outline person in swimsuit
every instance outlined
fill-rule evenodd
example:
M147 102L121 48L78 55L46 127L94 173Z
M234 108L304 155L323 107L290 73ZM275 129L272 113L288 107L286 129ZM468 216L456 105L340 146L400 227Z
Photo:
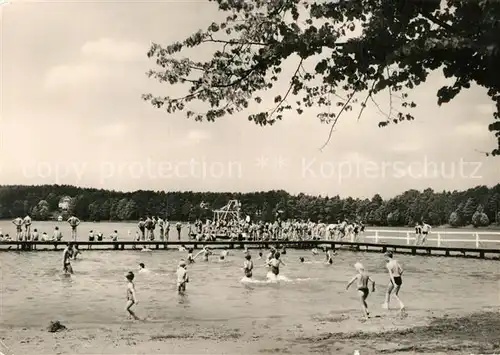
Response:
M16 217L12 222L16 227L16 239L18 240L22 240L22 231L23 219L19 217Z
M139 265L139 269L138 273L150 273L150 270L146 268L144 263L140 263Z
M145 222L143 218L140 218L137 226L140 232L140 239L144 241L145 239Z
M188 252L187 261L188 264L191 264L195 262L195 257L193 255L193 248L189 248Z
M193 259L195 260L200 254L203 254L203 260L207 262L209 261L209 255L213 254L207 246L204 246L202 250L195 255Z
M73 249L73 260L76 260L78 255L82 253L81 252L78 247L78 245L75 245Z
M258 258L259 260L263 258L263 253L261 252L258 253L259 257Z
M225 261L223 260L227 259L228 254L229 256L229 251L227 250L227 246L223 251L221 251L219 260L221 261Z
M66 248L64 249L63 254L63 270L65 274L73 274L73 270L70 261L73 255L72 244L70 243L68 243Z
M66 221L70 224L71 228L71 236L74 242L77 238L77 228L80 223L80 221L76 216L72 216Z
M32 220L30 216L28 215L27 214L23 220L23 223L25 227L25 240L28 241L30 240L31 234L31 230Z
M251 260L251 256L252 255L248 254L244 256L246 260L245 260L243 265L243 269L245 277L250 278L252 277L253 266L253 262Z
M286 266L282 261L280 258L280 254L281 253L277 252L273 255L275 256L266 264L270 267L270 272L277 278L279 274L279 269L280 265Z
M422 227L418 221L415 226L415 245L419 245L421 239L422 231Z
M136 320L140 320L139 319L131 308L134 304L137 305L138 303L137 296L136 298L135 286L133 282L134 278L135 277L133 272L129 271L126 275L126 278L128 282L127 287L127 295L126 312L128 312L129 318L132 318Z
M181 234L182 224L179 222L176 223L176 228L178 235L178 239L180 242L181 238Z
M393 253L389 251L390 252L385 253L386 261L387 262L386 267L388 271L390 279L387 289L385 301L382 308L389 309L390 298L392 293L400 305L400 310L403 311L405 307L398 295L402 284L402 276L403 270L401 266L397 260L393 259Z
M187 274L185 261L181 260L179 263L179 266L176 273L177 275L177 289L180 294L184 293L186 290L186 285L189 281L189 278Z
M312 253L314 256L318 255L318 250L315 248L312 249Z
M326 258L325 262L330 265L333 264L333 255L332 250L326 250L325 256L326 254Z
M426 241L428 235L431 229L431 226L424 222L423 221L422 230L422 236L421 245L424 245Z
M354 266L358 273L353 277L347 285L346 290L348 290L351 285L357 280L357 290L360 298L363 314L365 318L369 318L368 306L367 305L366 300L369 294L369 290L368 285L370 281L372 284L372 292L376 291L375 290L375 283L365 271L363 265L358 262Z

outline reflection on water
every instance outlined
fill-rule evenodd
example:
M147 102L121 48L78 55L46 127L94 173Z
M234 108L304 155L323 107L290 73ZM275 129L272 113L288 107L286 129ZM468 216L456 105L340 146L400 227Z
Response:
M284 325L313 322L312 317L327 317L333 314L359 314L356 292L345 292L346 282L356 274L353 265L361 260L377 284L377 291L368 298L369 306L379 313L388 279L385 272L382 254L341 252L335 257L333 265L324 265L322 255L315 257L308 251L289 250L283 258L286 265L280 272L290 281L268 282L266 278L267 271L262 260L255 260L254 278L249 282L242 282L243 254L236 251L223 263L217 262L217 256L207 263L200 260L188 267L189 282L185 296L177 294L175 273L179 259L187 255L176 251L155 251L151 253L136 251L103 252L99 251L85 251L79 260L72 262L75 275L68 277L62 275L62 252L26 253L1 253L0 262L2 281L2 322L7 325L28 326L42 326L55 319L72 324L120 324L125 317L126 285L125 273L130 270L136 273L135 281L139 303L136 308L137 315L152 322L179 319L184 321L223 320L227 322L256 319L276 319ZM403 287L400 295L410 311L419 312L424 316L427 311L462 309L466 312L498 304L498 261L449 258L433 258L397 255L405 270ZM137 274L141 261L151 270L151 274ZM299 256L305 256L314 263L299 263Z

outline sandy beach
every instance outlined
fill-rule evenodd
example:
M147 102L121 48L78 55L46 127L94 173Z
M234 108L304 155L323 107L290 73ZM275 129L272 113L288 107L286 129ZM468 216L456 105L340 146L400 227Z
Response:
M273 328L273 319L252 322L252 327L238 328L230 328L218 322L201 322L196 326L175 322L167 322L163 323L126 321L120 325L107 326L85 325L68 325L68 330L49 334L46 329L36 328L1 328L0 337L12 354L192 354L308 354L312 353L331 354L347 354L359 350L361 354L385 353L390 354L491 354L500 352L500 319L498 311L494 309L464 316L453 314L431 314L424 320L416 319L410 311L406 317L400 317L396 311L365 321L349 318L345 315L327 316L318 319L315 327L304 328L299 324L292 324L277 337L275 332L266 333L266 329Z

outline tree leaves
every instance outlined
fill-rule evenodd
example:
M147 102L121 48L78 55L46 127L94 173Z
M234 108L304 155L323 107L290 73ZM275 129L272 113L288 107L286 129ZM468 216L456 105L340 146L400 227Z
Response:
M229 0L216 0L220 10L228 13L225 21L213 23L204 31L198 31L181 42L175 42L166 47L156 44L151 45L147 56L155 60L159 69L147 72L149 77L171 85L183 84L188 87L188 94L182 97L143 95L143 99L170 112L185 110L191 101L206 103L213 110L197 115L196 119L211 121L223 116L248 109L250 98L260 104L265 91L272 89L277 81L290 80L290 93L300 99L290 103L275 96L275 107L258 108L261 112L249 113L249 120L265 125L266 119L275 122L273 115L293 108L298 112L310 107L326 107L329 111L319 113L318 118L323 122L338 101L340 107L349 110L352 106L344 108L345 96L354 95L363 97L359 110L360 116L367 104L375 106L386 118L379 126L414 119L409 111L416 106L402 90L412 90L422 84L431 71L442 70L445 76L455 78L455 85L440 88L437 95L439 105L452 101L464 89L475 83L488 89L488 95L498 107L492 119L498 122L500 115L500 49L500 2L492 0L472 1L460 1L396 0L382 3L378 0L340 1L308 3L300 0L255 1ZM218 44L221 48L208 60L200 63L188 58L179 59L173 56L186 48L202 46L207 43ZM302 59L299 68L291 78L287 78L282 70L283 63L294 55ZM383 112L375 97L380 91L390 91L390 112ZM498 154L500 150L500 132L495 124L488 126L499 140L498 148L491 153ZM300 110L296 102L304 103Z

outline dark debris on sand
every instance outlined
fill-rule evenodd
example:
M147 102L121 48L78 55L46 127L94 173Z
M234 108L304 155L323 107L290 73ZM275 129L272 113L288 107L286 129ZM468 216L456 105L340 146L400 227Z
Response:
M482 312L459 318L444 317L432 319L430 324L402 330L387 331L378 333L363 332L345 333L326 333L316 337L298 338L296 342L314 344L311 350L315 352L326 353L337 343L355 342L361 348L370 348L379 353L390 353L407 352L418 353L441 352L449 353L459 351L466 351L472 353L500 353L500 318L498 313L492 312Z

